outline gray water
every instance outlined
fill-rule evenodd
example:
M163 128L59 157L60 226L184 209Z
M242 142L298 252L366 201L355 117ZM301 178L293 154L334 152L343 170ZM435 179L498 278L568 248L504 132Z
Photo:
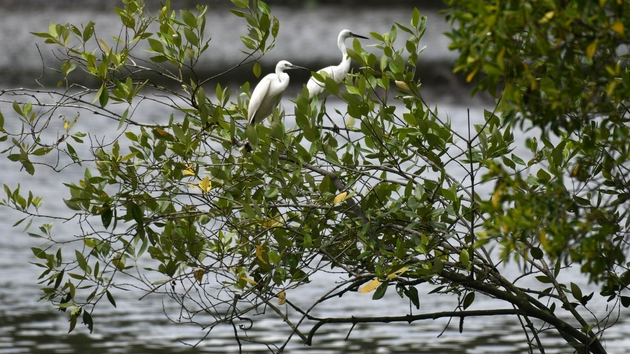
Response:
M29 247L38 246L38 241L21 232L23 226L11 227L20 215L2 207L0 214L0 353L232 353L237 350L231 326L217 327L207 339L194 348L184 343L194 344L205 334L197 326L177 324L167 320L164 314L177 313L177 308L165 298L155 295L139 301L143 293L133 291L116 293L118 308L101 306L92 335L80 323L72 334L67 334L68 314L57 311L48 304L36 301L41 294L36 283L41 270L29 262L35 261ZM348 336L350 325L324 325L318 332L311 348L294 339L286 352L294 353L522 353L527 351L526 340L516 319L511 317L467 318L463 333L458 332L457 323L446 328L448 320L421 321L410 324L385 324L357 325ZM282 29L276 48L266 60L269 64L290 57L293 63L337 62L340 58L333 41L339 30L347 27L358 33L386 32L394 21L408 23L410 14L409 8L385 9L310 8L307 12L285 8L272 9L282 22ZM0 17L0 88L31 87L41 65L30 31L46 31L49 21L74 23L94 20L101 31L112 31L112 14L83 11L30 14L25 12L3 12ZM45 199L43 213L64 210L61 198L69 194L60 181L76 181L82 173L82 168L67 169L60 175L40 173L30 177L16 164L2 157L0 183L14 188L19 182L24 190L30 189ZM445 75L442 83L437 75L425 91L432 98L431 103L439 106L441 116L454 122L453 126L464 132L468 108L473 122L480 122L488 102L464 98L457 81ZM381 301L371 301L371 294L350 293L339 299L322 304L315 313L319 316L365 316L406 315L410 305L390 291ZM208 22L209 30L218 33L212 43L218 48L206 65L225 66L238 57L239 48L232 45L242 33L225 31L225 27L242 29L242 23L223 13L211 14ZM425 41L428 48L423 54L427 72L453 60L453 55L446 50L446 41L440 34L448 29L437 13L428 13L430 24ZM287 328L275 315L256 316L254 326L247 334L252 340L282 342L288 334ZM315 277L311 283L287 294L291 300L304 304L314 301L326 287L338 280L335 276L323 274ZM630 341L626 335L630 330L629 318L624 316L618 325L606 332L606 345L610 353L624 353L630 346ZM455 299L442 295L424 295L430 288L420 286L421 312L452 311L457 306ZM116 131L116 124L97 120L82 119L77 129L112 136ZM545 332L543 339L547 353L566 353L571 351L564 342L551 332ZM159 121L164 115L162 105L147 105L144 112L147 121ZM485 298L477 298L472 309L506 308L504 304ZM75 224L56 223L54 230L60 234L74 235ZM586 290L590 287L575 269L566 276ZM606 312L606 302L593 300L592 310L600 317ZM245 352L266 353L267 349L261 345L245 344ZM328 45L322 48L302 39L328 38ZM330 99L328 112L345 108L337 101ZM507 278L519 276L514 268L506 268ZM3 103L0 107L8 119L11 106ZM292 104L285 99L284 108Z

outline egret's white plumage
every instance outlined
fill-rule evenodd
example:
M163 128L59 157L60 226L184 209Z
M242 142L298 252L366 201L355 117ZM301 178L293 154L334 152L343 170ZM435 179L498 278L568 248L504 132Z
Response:
M345 40L349 38L359 38L368 39L366 37L352 33L350 30L344 29L339 33L337 43L338 47L342 54L342 59L340 64L335 66L329 66L319 70L318 72L321 76L324 72L337 83L344 79L350 68L350 63L351 61L347 54L347 48L346 50ZM312 76L307 83L307 87L309 94L309 99L312 99L315 95L320 100L326 97L328 94L325 89L324 83L317 80Z
M251 96L248 107L248 124L253 125L260 122L268 116L272 114L274 109L276 108L280 101L283 93L289 84L289 76L284 70L297 69L306 69L295 65L285 60L281 60L276 66L275 73L268 74L262 79L255 88Z

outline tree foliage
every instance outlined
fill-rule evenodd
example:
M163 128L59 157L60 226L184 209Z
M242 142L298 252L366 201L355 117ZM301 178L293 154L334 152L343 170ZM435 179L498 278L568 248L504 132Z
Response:
M486 91L498 98L496 109L484 113L484 121L463 134L422 99L417 67L426 20L416 8L408 24L394 24L388 33L370 33L376 44L369 52L356 39L347 53L360 67L339 86L329 78L322 78L328 91L346 104L346 111L329 114L317 99L310 103L304 91L294 100L294 118L278 109L268 122L252 127L245 124L249 83L233 91L195 73L200 57L214 51L205 29L207 7L174 11L168 1L155 16L146 11L140 1L127 0L116 11L121 21L121 34L113 41L96 37L95 25L51 24L47 33L33 33L57 49L59 89L3 89L0 98L13 108L0 114L4 154L30 174L84 165L84 175L66 183L68 216L39 215L42 199L5 184L4 205L26 214L18 223L44 219L31 236L43 239L43 245L32 250L42 271L43 299L70 313L70 331L80 319L91 331L103 298L116 307L116 292L130 283L148 293L166 294L182 307L183 320L200 324L209 331L221 324L233 325L237 344L245 340L247 328L236 327L239 320L270 309L307 345L322 325L329 323L408 322L445 317L459 318L462 331L465 316L518 315L533 353L545 351L540 332L552 328L579 352L606 353L601 341L614 309L630 305L630 298L621 295L630 282L627 260L627 125L628 69L620 48L627 43L629 4L618 1L499 2L452 0L448 15L453 27L451 48L460 51L454 71L463 71L478 91ZM243 58L235 67L251 65L257 77L262 72L257 60L272 48L281 25L263 1L234 0L234 15L244 19ZM407 316L378 318L358 317L320 318L312 310L350 291L370 292L376 301L392 290L412 304ZM613 304L604 318L587 311L592 294L585 294L578 285L558 280L565 267L575 264L603 289L601 294ZM319 272L335 273L339 280L308 306L291 298L291 291L309 282ZM420 311L419 284L430 284L432 293L452 295L458 306L448 314ZM105 140L95 132L76 131L76 122L85 116L114 122L120 133ZM504 301L505 308L484 311L470 310L477 293ZM77 233L71 241L58 239L51 218L77 224ZM80 114L64 119L56 139L43 133L56 127L52 117L69 109ZM159 105L168 119L156 124L143 115L145 105ZM523 273L517 281L505 278L501 263L516 261ZM77 82L78 71L94 79L87 87ZM523 279L537 279L538 290L522 285ZM528 128L532 136L523 142L514 138ZM294 334L281 343L267 343L280 352ZM4 120L20 121L20 128L12 131ZM254 148L250 153L238 148L247 142Z
M510 205L509 213L496 216L504 219L510 212L529 216L525 225L514 224L508 232L520 238L523 231L536 230L545 253L568 264L574 262L596 282L605 281L604 294L612 296L629 282L616 276L626 270L628 211L625 203L628 198L628 113L627 98L630 94L627 59L628 31L630 20L627 1L589 1L502 2L498 4L469 1L450 1L456 7L450 14L450 20L462 25L450 34L452 48L461 51L455 70L465 72L469 81L476 79L475 89L489 92L499 99L498 109L506 120L522 127L536 127L542 130L541 137L529 139L525 144L545 167L536 176L544 184L527 188L523 174L507 174L501 167L492 175L501 181L494 186L499 206ZM486 40L471 40L483 35ZM495 232L502 232L488 225ZM495 225L502 224L495 219Z

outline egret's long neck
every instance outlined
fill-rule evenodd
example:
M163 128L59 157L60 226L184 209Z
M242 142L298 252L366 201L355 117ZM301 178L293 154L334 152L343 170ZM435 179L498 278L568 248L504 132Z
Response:
M283 75L285 72L283 67L278 67L277 69L276 67L276 72L275 72L277 77L280 82L283 82L284 75Z
M346 38L340 36L338 39L338 47L342 54L342 59L340 65L341 66L346 66L349 68L350 63L350 59L347 54L347 48L346 50L345 40Z

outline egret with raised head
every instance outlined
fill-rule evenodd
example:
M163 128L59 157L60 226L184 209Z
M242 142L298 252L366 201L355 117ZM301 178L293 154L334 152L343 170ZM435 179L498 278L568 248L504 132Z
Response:
M342 59L340 64L335 66L329 66L319 70L318 72L321 76L324 73L338 83L344 79L345 75L349 72L351 59L347 54L347 48L346 50L345 40L349 38L357 38L368 39L368 38L351 32L350 30L344 29L339 33L337 43L338 47L342 54ZM311 77L307 83L307 87L309 94L309 99L312 99L315 95L320 100L324 98L329 94L325 89L325 84L312 77Z
M248 124L253 125L260 122L268 116L272 114L274 109L278 106L283 93L289 85L289 76L284 70L297 69L302 69L307 70L309 69L294 65L284 59L277 63L275 72L267 75L261 79L255 88L251 96L248 107Z

